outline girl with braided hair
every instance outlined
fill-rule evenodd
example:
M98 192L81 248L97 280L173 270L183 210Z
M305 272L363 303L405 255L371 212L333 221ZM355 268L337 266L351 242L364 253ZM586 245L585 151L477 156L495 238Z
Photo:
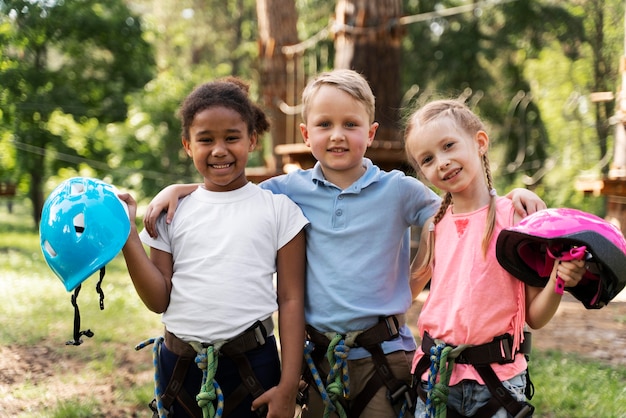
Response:
M412 267L412 292L415 297L430 280L430 290L417 322L422 342L415 355L413 365L418 393L416 417L433 416L442 409L447 409L449 416L504 417L533 415L525 396L527 363L524 355L525 323L536 330L548 323L558 308L561 298L554 290L557 275L569 286L576 286L584 272L584 262L575 260L556 263L550 277L550 283L543 288L529 286L512 276L498 264L495 252L496 239L499 231L520 221L510 199L499 197L494 188L488 157L489 137L481 120L463 103L453 100L436 100L425 105L410 116L405 135L405 144L408 158L417 172L445 194L439 209L423 229L418 255Z

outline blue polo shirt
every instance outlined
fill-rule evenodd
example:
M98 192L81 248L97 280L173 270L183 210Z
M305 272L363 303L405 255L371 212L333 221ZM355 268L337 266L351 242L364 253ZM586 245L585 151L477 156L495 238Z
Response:
M376 324L381 316L406 313L412 301L409 283L410 257L410 225L422 226L439 208L440 198L420 181L397 170L385 172L364 157L363 162L366 172L348 188L342 190L324 178L319 162L310 170L300 170L266 180L260 186L275 193L285 194L299 206L310 222L306 230L307 244L307 269L305 299L305 321L321 332L332 331L344 334L350 331L364 330ZM409 328L405 324L398 339L383 343L385 353L401 350L412 351L417 347ZM355 348L350 351L349 359L363 358L369 355L363 348Z

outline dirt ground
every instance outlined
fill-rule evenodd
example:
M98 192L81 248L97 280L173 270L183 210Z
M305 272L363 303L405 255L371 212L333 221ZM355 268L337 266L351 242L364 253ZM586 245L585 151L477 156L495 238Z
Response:
M80 372L84 370L89 359L80 360L68 350L53 349L43 343L35 347L11 346L0 347L0 417L28 416L37 417L46 406L55 405L61 399L98 399L104 406L97 416L116 417L150 417L146 408L136 409L119 405L119 394L126 390L151 381L154 373L145 365L151 363L151 352L149 348L136 352L128 347L120 347L116 350L120 366L110 381L96 381L92 379L78 378ZM576 354L614 366L626 366L626 300L615 300L601 310L587 310L578 301L566 294L553 320L545 328L533 332L533 349L538 350L554 349ZM408 314L409 324L415 323L424 298L420 297L413 305ZM24 389L24 382L32 382Z

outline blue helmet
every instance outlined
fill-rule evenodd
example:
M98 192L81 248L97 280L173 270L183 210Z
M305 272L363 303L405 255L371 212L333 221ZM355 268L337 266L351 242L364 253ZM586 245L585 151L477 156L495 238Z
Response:
M40 243L44 257L48 265L61 280L68 292L73 290L90 276L102 268L118 254L127 240L130 230L130 223L126 204L117 197L117 188L96 178L74 177L63 182L51 193L44 203L40 225Z

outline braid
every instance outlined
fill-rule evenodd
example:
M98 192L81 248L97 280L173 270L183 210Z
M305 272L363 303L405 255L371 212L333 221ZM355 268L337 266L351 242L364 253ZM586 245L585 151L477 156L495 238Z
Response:
M450 205L452 202L452 196L450 192L447 192L444 197L441 204L439 209L434 218L434 223L435 225L439 223L445 214L447 209Z
M493 235L496 223L496 205L497 195L491 191L495 190L493 186L493 180L490 168L489 160L486 151L482 158L483 168L484 168L487 186L490 193L490 198L485 230L482 245L483 255L487 255L488 248Z

